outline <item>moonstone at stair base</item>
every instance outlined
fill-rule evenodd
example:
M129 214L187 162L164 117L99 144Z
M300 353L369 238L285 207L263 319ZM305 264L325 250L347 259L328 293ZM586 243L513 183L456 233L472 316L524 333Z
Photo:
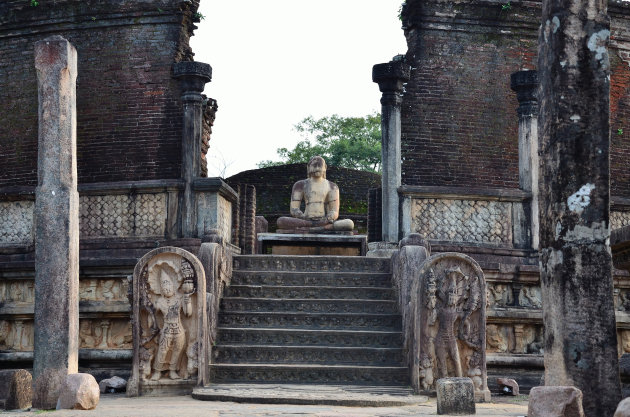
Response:
M58 400L56 409L71 409L90 410L97 407L100 397L100 392L98 384L92 375L83 373L69 374L60 390L60 395Z
M580 389L570 386L543 386L539 387L534 387L530 392L527 417L584 417L584 412L582 406L582 399L583 395Z

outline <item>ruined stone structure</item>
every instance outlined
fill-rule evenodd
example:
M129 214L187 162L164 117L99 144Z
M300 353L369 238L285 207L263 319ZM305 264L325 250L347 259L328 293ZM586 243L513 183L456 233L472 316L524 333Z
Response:
M488 376L505 373L505 366L518 370L521 387L537 383L543 368L542 302L538 264L538 230L536 161L531 159L538 153L535 134L538 105L535 95L537 80L533 73L510 77L514 72L537 69L538 30L542 11L540 1L513 2L473 1L455 2L408 0L403 9L403 26L408 45L406 62L413 68L402 99L402 169L400 237L414 231L423 234L431 243L433 253L452 251L463 252L475 259L483 269L488 289L487 332ZM630 6L622 1L609 1L608 8L611 24L610 58L611 198L610 227L615 229L630 223L630 177L627 160L630 144L624 124L629 115L628 79L630 73L627 37L630 20ZM622 342L630 331L630 312L623 300L630 287L626 271L613 270L619 354L627 352Z
M37 177L38 98L34 48L36 42L52 35L61 35L72 43L77 50L76 139L78 186L78 222L80 245L78 296L79 300L78 349L79 368L98 363L103 375L128 376L132 357L131 305L128 296L134 266L139 258L158 246L173 245L197 254L203 240L218 241L231 251L238 251L232 240L232 207L238 200L237 193L219 179L203 178L206 152L217 103L201 94L211 75L210 65L194 62L189 41L199 17L197 12L199 1L132 1L60 0L35 4L19 0L0 1L0 220L0 368L32 367L34 341L35 245L34 219Z
M219 246L199 258L207 269L208 321L219 320L232 328L246 309L259 309L247 319L274 328L294 322L283 315L269 315L271 302L254 293L249 301L229 299L223 317L218 318L219 300L231 274L230 252L238 252L240 209L236 192L220 180L203 178L203 159L217 104L201 95L203 84L210 80L210 66L194 64L188 41L194 27L198 1L58 0L33 6L22 0L0 1L0 240L0 368L31 367L33 357L34 267L34 217L37 162L37 96L33 43L53 34L61 34L76 46L78 57L77 100L77 152L80 236L79 327L79 366L101 365L92 372L129 374L133 343L129 291L136 295L130 277L138 259L157 246L176 246L198 255L203 241ZM418 231L431 243L431 253L463 252L481 267L487 290L485 349L488 383L508 371L517 376L523 392L538 384L543 367L542 296L539 278L533 170L532 148L520 147L519 139L532 132L535 104L533 77L509 79L516 71L536 69L537 38L542 2L408 0L401 15L409 47L405 62L412 68L401 102L401 171L399 237ZM607 9L611 18L611 228L630 225L630 172L627 168L630 129L623 125L630 115L630 55L626 36L630 33L630 5L614 0ZM242 285L273 285L277 271L285 273L287 287L308 285L302 269L345 281L355 272L378 273L378 287L389 286L389 263L361 258L343 263L326 259L289 259L284 265L258 256L237 260ZM257 201L259 214L286 215L291 185L304 176L302 166L251 171L233 179L235 184L254 184L258 197L245 197L242 210L251 214L252 202ZM391 336L381 342L397 353L381 359L385 365L396 365L390 380L406 385L409 360L404 358L395 300L375 300L373 308L387 314L378 323L360 319L360 326L386 328ZM372 174L364 176L331 167L328 178L345 190L344 201L357 203L339 211L344 218L366 205L366 190L381 185ZM630 352L630 279L627 273L613 269L618 353ZM310 313L285 311L302 308L302 301L273 304L282 314L315 314L335 306L341 315L362 312L364 301L310 303ZM250 378L248 350L217 350L218 356L232 367L222 375ZM440 371L436 360L433 366L412 369L411 380L428 385L430 367L434 378ZM398 287L403 326L417 316L401 302L412 288ZM485 370L463 366L461 372L484 384ZM325 288L312 292L320 298L356 298ZM225 345L248 332L207 336ZM366 374L353 369L332 380L348 382ZM151 376L160 368L159 380L169 380L170 364L151 369ZM447 375L451 374L455 349L445 352ZM442 302L442 322L449 324L454 315ZM314 356L295 347L293 357L308 360ZM348 317L330 326L357 327ZM184 291L181 295L179 317L185 322ZM353 334L352 344L371 344L376 338L366 341ZM266 358L251 350L258 361L276 357L272 347ZM231 288L231 295L248 294L249 288ZM364 364L370 356L359 352L353 360ZM252 178L259 177L271 187L264 191ZM277 378L300 378L286 369ZM251 247L251 223L243 228ZM188 370L187 363L176 366L176 375ZM314 376L331 382L325 369ZM292 287L282 298L299 297ZM382 288L365 296L379 298ZM274 364L261 375L274 375ZM382 196L370 201L382 206ZM275 292L263 294L278 301ZM281 177L283 190L275 191Z

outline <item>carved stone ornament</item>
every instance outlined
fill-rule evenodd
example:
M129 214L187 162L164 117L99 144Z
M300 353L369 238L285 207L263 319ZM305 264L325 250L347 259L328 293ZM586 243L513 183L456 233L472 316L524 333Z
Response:
M133 307L132 314L133 336L133 364L132 375L127 388L128 396L165 393L174 394L191 393L193 387L207 382L207 349L206 282L204 269L200 261L192 254L182 249L174 247L162 247L150 251L136 264L133 277Z
M420 270L420 278L411 290L417 294L415 305L416 329L413 349L414 365L412 376L412 384L417 392L434 393L437 379L447 377L470 377L474 385L476 401L490 400L490 393L487 386L486 359L486 284L483 271L473 259L465 255L457 253L442 253L428 257Z

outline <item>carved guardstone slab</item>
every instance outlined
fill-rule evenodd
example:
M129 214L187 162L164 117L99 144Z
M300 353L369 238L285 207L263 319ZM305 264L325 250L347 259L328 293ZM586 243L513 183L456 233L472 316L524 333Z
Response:
M486 284L483 271L473 259L463 254L447 252L431 256L424 263L419 273L420 278L412 287L412 303L415 297L415 339L413 343L413 366L418 368L418 378L413 378L412 385L417 392L426 393L435 393L437 379L451 377L468 377L473 381L475 401L490 401L490 392L487 386L486 359Z
M133 295L132 322L134 343L132 376L128 384L127 391L128 396L171 394L191 394L194 386L206 384L208 359L207 350L206 279L202 263L191 253L177 247L162 247L150 251L136 264L133 277Z

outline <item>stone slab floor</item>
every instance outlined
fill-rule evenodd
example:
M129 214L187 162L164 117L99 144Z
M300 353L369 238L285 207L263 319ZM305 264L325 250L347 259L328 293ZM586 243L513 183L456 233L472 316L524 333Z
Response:
M198 417L266 417L276 416L353 417L394 417L436 415L436 401L433 397L426 403L419 405L395 407L365 407L319 406L264 404L243 404L227 402L196 401L189 396L171 397L150 397L128 398L121 394L102 395L97 409L88 411L73 410L45 411L0 412L0 417L11 416L19 417L36 416L65 417L171 417L175 416ZM527 395L517 397L493 397L493 403L477 404L477 417L496 416L506 417L527 416Z

